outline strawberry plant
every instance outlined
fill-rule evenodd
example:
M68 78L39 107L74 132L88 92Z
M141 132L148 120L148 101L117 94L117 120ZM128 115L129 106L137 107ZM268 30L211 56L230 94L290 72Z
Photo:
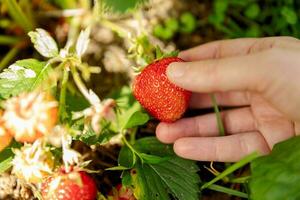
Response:
M198 15L193 8L201 9L198 3L192 4L182 1L168 0L127 0L97 0L93 1L59 0L2 0L0 4L0 42L1 48L0 71L0 199L87 200L169 200L173 199L186 200L206 199L221 192L221 198L242 199L299 199L299 167L297 160L298 155L299 137L294 138L275 146L274 150L269 156L259 157L255 152L235 163L216 163L198 162L181 158L174 153L172 144L163 144L154 137L155 127L159 121L171 123L186 115L194 115L196 111L189 111L188 106L192 93L172 84L166 76L166 69L171 62L185 62L177 56L176 37L183 36L189 40L196 33L211 29L212 24L218 31L225 32L224 37L233 37L244 34L229 18L239 18L234 14L226 15L230 7L238 7L243 15L253 23L246 31L255 32L256 22L263 23L265 18L259 16L262 4L254 2L219 1L199 3L206 9L213 9L205 17L206 22ZM272 13L283 17L278 26L286 27L295 34L299 32L294 28L298 25L297 15L291 7L292 3L282 3L285 7ZM216 99L212 93L212 102L221 136L225 133ZM265 27L258 35L268 33L269 29ZM196 44L203 40L196 39ZM274 30L278 34L279 28ZM202 29L205 24L207 29Z

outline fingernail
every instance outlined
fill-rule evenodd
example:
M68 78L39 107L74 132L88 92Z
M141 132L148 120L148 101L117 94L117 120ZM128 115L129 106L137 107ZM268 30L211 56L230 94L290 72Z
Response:
M167 74L172 77L177 78L182 77L184 74L186 70L186 68L179 64L175 63L171 63L168 67L167 70Z

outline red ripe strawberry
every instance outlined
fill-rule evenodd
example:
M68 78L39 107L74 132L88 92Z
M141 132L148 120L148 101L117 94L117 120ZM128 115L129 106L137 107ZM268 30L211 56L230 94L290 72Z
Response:
M157 61L147 66L136 78L133 83L133 93L135 97L148 112L154 117L164 122L172 122L180 118L187 109L189 100L191 95L191 92L185 90L175 85L169 81L166 75L166 70L169 64L173 62L185 62L181 59L176 57L168 57Z
M97 196L97 190L96 185L94 181L86 172L82 171L76 171L74 170L70 172L65 172L63 169L54 175L47 178L43 181L42 186L41 192L42 194L43 200L95 200Z

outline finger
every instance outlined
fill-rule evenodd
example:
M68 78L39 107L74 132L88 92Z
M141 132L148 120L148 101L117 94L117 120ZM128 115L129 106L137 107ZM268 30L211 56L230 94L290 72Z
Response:
M174 150L176 154L182 157L189 159L203 161L211 161L230 162L234 162L239 160L245 156L256 151L263 155L269 153L270 149L262 136L259 132L248 132L239 134L221 137L195 137L181 138L175 141L174 146Z
M217 102L219 106L245 106L250 104L250 96L249 92L219 92L214 94ZM213 106L212 103L211 95L210 94L198 93L193 93L189 103L190 108L208 108Z
M178 56L184 60L187 61L194 61L206 59L222 58L222 57L238 55L242 55L246 54L249 50L250 47L260 39L252 38L245 38L243 39L234 39L217 41L211 42L180 52Z
M194 61L206 59L212 59L228 57L233 56L245 55L251 53L274 47L274 46L284 48L294 48L299 49L299 40L295 38L290 37L286 37L277 37L255 38L248 38L236 39L224 40L216 41L205 44L183 51L179 53L179 57L186 61Z
M156 132L157 138L161 141L165 143L172 143L178 139L182 137L194 137L198 136L203 137L207 137L218 136L219 132L217 124L216 115L213 113L205 115L189 118L181 119L173 123L160 123L157 127ZM249 107L248 108L244 108L232 110L221 112L221 115L225 130L226 134L233 134L242 132L246 132L255 131L256 127L254 119L251 111Z
M267 78L270 77L270 70L265 66L267 62L264 60L266 53L262 53L260 54L256 54L237 57L232 57L213 60L206 60L193 62L177 63L171 63L167 69L167 75L170 81L182 88L194 92L202 93L219 92L250 90L261 92L265 89L267 83Z

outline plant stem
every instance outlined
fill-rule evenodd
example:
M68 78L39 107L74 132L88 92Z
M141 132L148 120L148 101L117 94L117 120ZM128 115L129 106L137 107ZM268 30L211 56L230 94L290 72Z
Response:
M244 183L248 181L250 177L251 176L243 176L245 177L240 177L230 180L231 183Z
M14 19L16 23L20 26L27 32L32 31L34 27L33 22L29 20L29 19L24 13L16 1L17 0L3 0L3 1L6 5L8 9L9 15Z
M11 61L18 53L20 49L18 46L16 46L11 49L9 51L2 59L0 62L0 70L1 70L7 66Z
M210 181L202 185L201 189L203 190L204 189L209 187L209 186L222 179L236 170L242 167L255 159L259 156L257 152L255 152L251 154L242 159L238 162L233 164L229 167L226 169L216 177Z
M127 38L129 33L130 32L126 30L120 26L110 21L105 19L101 19L100 24L112 30L117 33L120 37L125 38Z
M132 152L134 154L140 158L141 160L142 162L143 160L139 152L137 152L134 148L127 140L124 134L121 135L123 135L122 139L124 143Z
M217 123L219 132L220 137L221 136L225 136L225 131L224 126L222 120L222 118L220 114L219 108L217 103L216 98L214 94L211 94L211 98L213 105L215 114L216 114Z
M66 97L66 91L69 75L69 70L67 66L65 66L63 72L63 77L61 83L61 87L59 99L59 116L61 121L64 121L66 117L66 107L65 109L66 103L65 105ZM64 65L64 61L63 63L60 65Z
M93 104L93 103L90 98L90 96L88 90L81 79L78 72L75 67L71 67L71 70L74 81L76 85L85 98L91 103L89 104Z
M17 37L4 35L0 35L0 44L3 45L14 45L19 42L20 42L21 39Z
M213 184L209 186L208 189L216 191L225 193L231 195L243 198L248 198L248 194L238 191L233 189L218 185L214 184Z
M136 136L137 130L137 128L133 128L130 134L130 143L133 144L135 143Z

